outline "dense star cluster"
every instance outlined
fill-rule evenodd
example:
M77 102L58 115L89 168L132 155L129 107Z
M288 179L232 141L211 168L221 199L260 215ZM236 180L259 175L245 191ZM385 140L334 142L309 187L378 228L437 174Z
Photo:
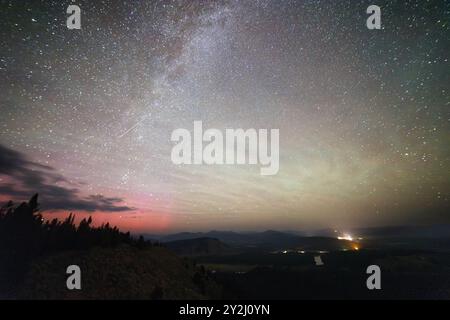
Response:
M307 228L448 222L450 205L450 80L449 65L450 3L443 0L375 1L382 11L382 30L368 30L366 9L373 1L320 1L298 0L274 1L78 1L5 1L1 2L0 107L0 200L28 198L34 192L40 192L44 209L52 216L68 211L91 213L100 220L108 220L124 228L144 230ZM208 128L280 128L280 169L276 176L261 176L255 166L174 165L171 161L171 132L178 128L192 129L198 119ZM68 30L66 7L75 3L81 7L81 30Z

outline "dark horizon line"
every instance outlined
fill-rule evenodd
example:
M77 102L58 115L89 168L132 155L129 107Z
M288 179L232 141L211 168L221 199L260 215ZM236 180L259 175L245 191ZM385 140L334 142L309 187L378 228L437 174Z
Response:
M226 233L249 234L271 232L275 232L289 234L302 233L306 236L317 236L317 233L324 232L333 232L335 229L337 234L341 233L350 232L368 230L405 228L412 229L421 229L444 228L450 228L450 221L449 223L439 224L426 224L422 225L416 224L407 225L409 224L400 225L402 224L378 226L365 226L342 228L332 228L334 227L325 228L296 230L282 229L265 229L249 230L227 229L192 230L175 230L167 232L152 232L151 230L147 231L130 231L131 234L136 235L147 235L163 236L187 233L190 234L203 234L215 232Z

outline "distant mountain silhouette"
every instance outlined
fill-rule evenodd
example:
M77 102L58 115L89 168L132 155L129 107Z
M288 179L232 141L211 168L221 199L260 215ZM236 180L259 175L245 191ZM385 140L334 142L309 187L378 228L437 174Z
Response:
M333 237L306 237L278 231L270 230L262 232L241 233L229 231L215 231L192 233L185 232L162 236L146 235L147 238L157 239L166 244L175 241L185 241L204 238L213 238L218 240L229 246L237 248L254 248L275 250L276 249L296 249L319 250L338 250L352 247L352 242L339 240Z
M450 225L432 225L430 226L395 226L385 227L367 228L363 228L355 229L355 233L356 232L363 235L367 237L378 237L387 238L391 237L414 238L450 238Z
M177 240L164 243L165 246L181 256L197 256L214 255L218 255L231 254L237 252L227 245L216 239L212 238L194 238L196 239Z
M161 236L147 235L147 239L156 239L162 242L167 242L179 240L184 240L202 238L214 238L231 245L252 245L273 244L275 245L290 242L299 237L291 234L270 230L262 232L241 233L230 231L214 231L193 233L185 232Z

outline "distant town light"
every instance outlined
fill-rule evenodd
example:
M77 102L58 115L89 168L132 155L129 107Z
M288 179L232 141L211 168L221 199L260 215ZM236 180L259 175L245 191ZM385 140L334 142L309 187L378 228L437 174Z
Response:
M352 241L355 239L349 234L345 234L342 236L338 236L337 239L339 240L343 240Z

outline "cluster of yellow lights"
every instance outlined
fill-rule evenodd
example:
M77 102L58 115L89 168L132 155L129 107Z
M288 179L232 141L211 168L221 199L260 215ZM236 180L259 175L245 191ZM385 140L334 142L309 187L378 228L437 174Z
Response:
M356 238L355 238L349 234L348 233L344 233L342 236L338 236L337 239L341 240L352 241L356 241L364 239L360 237ZM352 243L352 249L356 251L357 251L361 248L360 247L359 245L354 243L353 245Z

